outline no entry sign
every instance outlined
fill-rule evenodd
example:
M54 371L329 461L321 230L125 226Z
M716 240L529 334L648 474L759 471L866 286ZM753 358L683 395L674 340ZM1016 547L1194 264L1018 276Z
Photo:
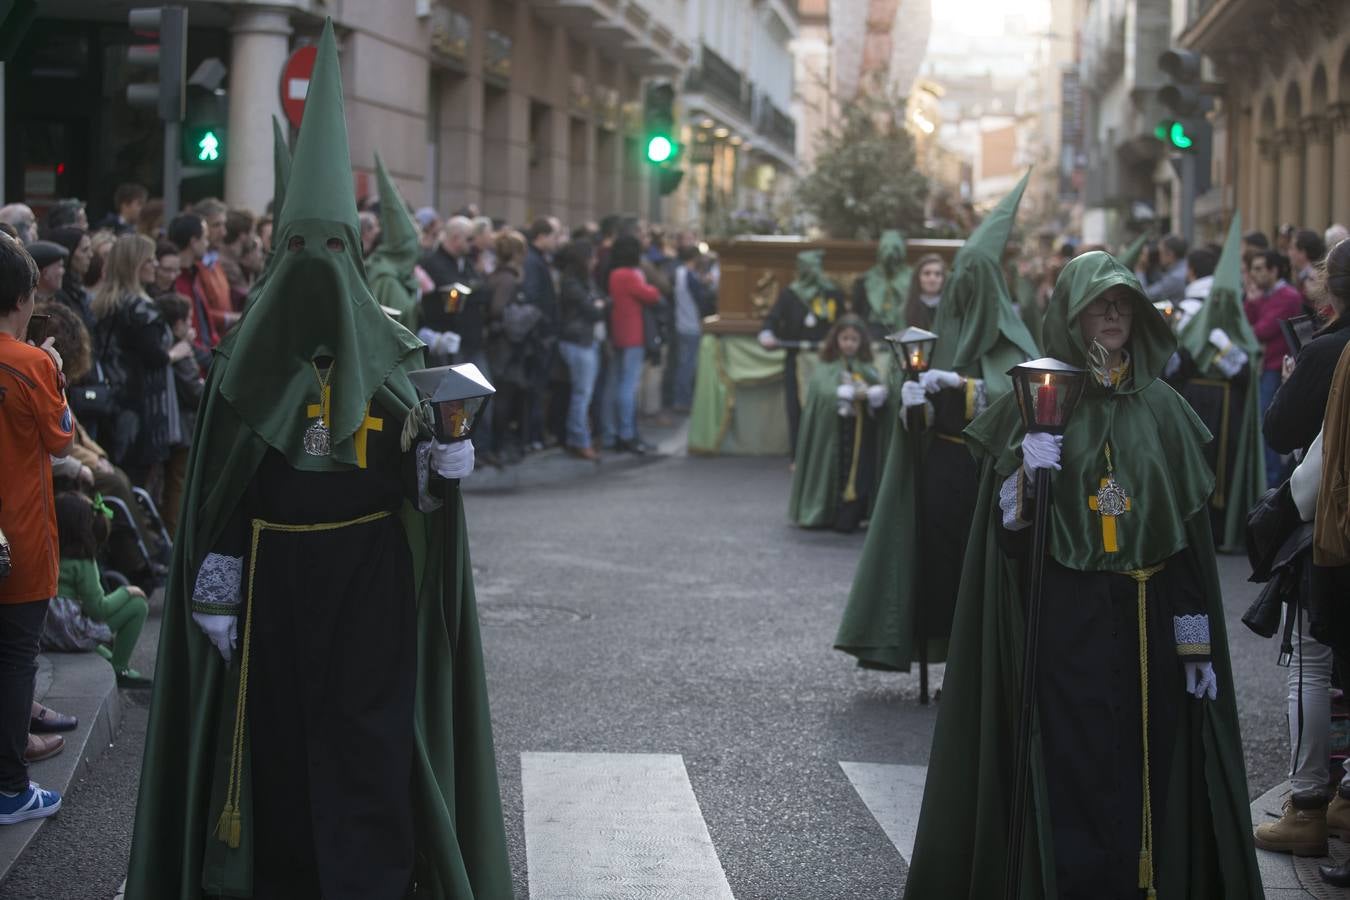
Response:
M296 50L289 58L282 71L280 88L283 110L291 126L298 129L301 123L305 102L318 48L314 45L307 45Z

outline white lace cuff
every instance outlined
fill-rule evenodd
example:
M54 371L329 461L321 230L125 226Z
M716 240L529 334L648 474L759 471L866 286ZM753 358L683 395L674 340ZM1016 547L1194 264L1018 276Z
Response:
M1210 627L1208 614L1173 616L1175 640L1179 656L1192 659L1208 659L1211 654Z
M442 500L430 493L430 457L432 446L431 441L420 441L414 449L418 492L417 499L417 508L424 513L430 513L442 507Z
M1010 531L1021 531L1033 523L1026 517L1025 502L1027 495L1027 484L1023 470L1020 468L1006 479L1000 487L999 504L1002 511L1002 525Z
M196 579L192 595L192 611L220 615L237 615L241 602L240 592L243 563L243 558L213 553L209 553L203 561Z

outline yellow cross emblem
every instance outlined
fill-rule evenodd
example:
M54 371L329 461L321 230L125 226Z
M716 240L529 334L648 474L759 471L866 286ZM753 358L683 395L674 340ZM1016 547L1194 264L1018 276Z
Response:
M370 417L370 405L368 404L361 424L353 436L353 443L358 467L363 469L367 467L367 439L369 431L383 431L383 419Z
M1099 492L1088 497L1088 505L1091 510L1098 513L1101 521L1102 538L1104 551L1108 553L1115 553L1119 551L1118 533L1116 519L1132 509L1132 503L1122 487L1115 481L1114 477L1101 478Z

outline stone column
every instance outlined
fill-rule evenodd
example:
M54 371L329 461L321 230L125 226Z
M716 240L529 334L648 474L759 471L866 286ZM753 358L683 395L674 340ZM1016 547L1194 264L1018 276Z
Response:
M1278 131L1279 154L1278 224L1291 223L1297 225L1302 223L1302 212L1304 173L1304 144L1302 132L1295 128L1285 128Z
M273 154L270 116L275 115L285 124L278 85L289 54L292 29L286 11L244 7L237 10L232 28L232 51L229 63L229 105L228 140L225 171L225 201L229 206L247 208L261 215L273 196Z
M1305 118L1303 131L1306 142L1306 166L1303 211L1300 225L1320 232L1330 224L1331 208L1332 175L1331 171L1332 137L1331 121L1318 115Z
M1333 135L1333 161L1329 193L1331 197L1331 217L1336 222L1350 226L1350 102L1344 102L1333 105L1330 109Z
M1278 151L1278 143L1274 138L1264 137L1257 140L1258 158L1258 187L1256 199L1256 218L1252 225L1265 231L1273 237L1278 218L1277 198L1278 194L1277 169Z

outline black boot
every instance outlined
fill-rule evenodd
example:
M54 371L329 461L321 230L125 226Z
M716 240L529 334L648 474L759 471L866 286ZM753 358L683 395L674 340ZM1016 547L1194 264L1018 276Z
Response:
M1336 866L1319 866L1318 870L1322 880L1330 884L1341 887L1350 887L1350 862Z

